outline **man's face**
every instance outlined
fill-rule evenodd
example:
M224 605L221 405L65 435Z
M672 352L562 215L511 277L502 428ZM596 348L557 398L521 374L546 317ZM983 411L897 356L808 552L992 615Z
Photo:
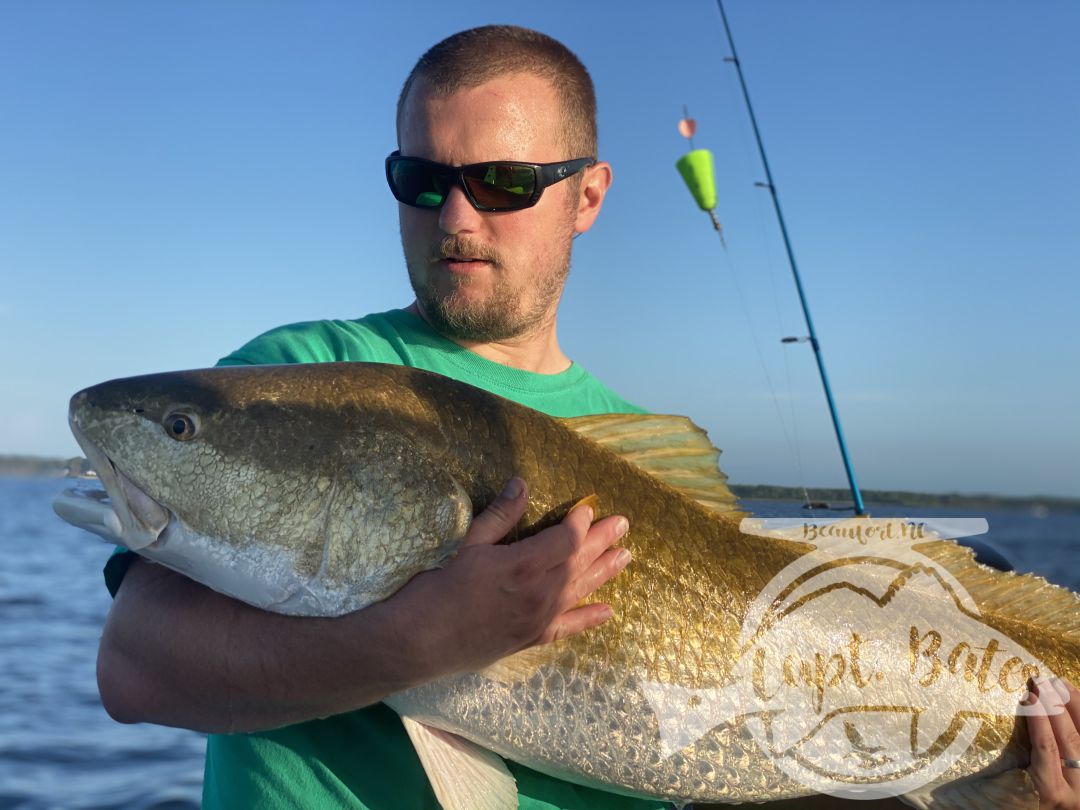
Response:
M422 311L439 331L450 337L479 342L502 341L529 334L553 321L568 269L578 205L578 180L570 179L546 188L536 206L518 211L491 213L474 210L461 188L454 187L439 210L426 210L400 205L401 234L410 280ZM557 95L546 80L524 73L495 79L444 98L429 96L422 80L413 85L403 111L399 136L401 153L450 165L463 165L495 160L549 163L583 156L566 154L557 144L561 123Z

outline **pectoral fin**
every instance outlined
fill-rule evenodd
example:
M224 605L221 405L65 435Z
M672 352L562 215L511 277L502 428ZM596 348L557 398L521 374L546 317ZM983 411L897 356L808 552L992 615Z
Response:
M583 497L567 510L569 512L580 507L587 506L592 509L595 515L600 508L598 495L594 493Z
M545 644L527 648L500 660L478 671L480 675L508 686L526 682L542 668L555 662L559 654L559 645Z
M457 735L430 727L402 715L402 721L437 798L444 810L517 810L518 796L515 780L499 756Z

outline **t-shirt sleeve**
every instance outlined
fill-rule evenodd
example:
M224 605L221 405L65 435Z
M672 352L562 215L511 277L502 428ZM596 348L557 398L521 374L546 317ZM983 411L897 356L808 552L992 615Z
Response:
M135 556L133 552L118 545L106 562L103 570L103 574L106 586L111 596L115 597L126 573Z

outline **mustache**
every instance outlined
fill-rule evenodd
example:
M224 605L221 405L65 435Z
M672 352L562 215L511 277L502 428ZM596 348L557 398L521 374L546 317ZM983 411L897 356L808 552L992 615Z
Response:
M493 249L469 238L457 236L445 236L436 248L434 260L436 261L453 257L478 259L496 264L500 263L498 253Z

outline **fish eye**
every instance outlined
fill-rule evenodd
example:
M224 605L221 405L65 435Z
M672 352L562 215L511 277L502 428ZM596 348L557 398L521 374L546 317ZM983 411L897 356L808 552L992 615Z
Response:
M198 432L198 424L193 414L178 412L172 412L167 415L163 421L165 432L172 438L179 441L188 441L194 439Z

